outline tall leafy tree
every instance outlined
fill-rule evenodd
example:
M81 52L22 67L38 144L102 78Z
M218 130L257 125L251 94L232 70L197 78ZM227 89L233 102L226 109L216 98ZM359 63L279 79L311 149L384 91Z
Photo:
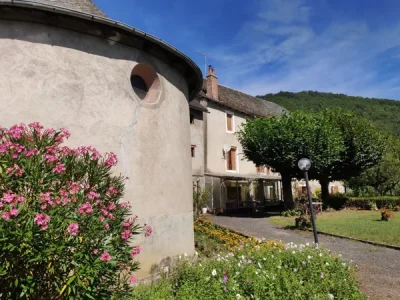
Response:
M351 178L359 176L368 169L378 164L381 160L387 148L387 143L388 135L377 130L369 120L359 117L353 113L345 112L340 109L332 109L328 110L324 110L318 113L319 117L329 123L339 131L342 139L342 148L340 152L340 158L335 161L331 161L324 165L317 165L310 170L310 178L318 179L321 185L322 199L324 200L329 197L329 182L337 180L347 180Z
M320 115L301 112L295 112L288 116L284 116L280 119L270 118L248 120L238 133L238 138L242 145L245 156L258 165L268 165L276 171L280 173L282 178L283 194L286 208L292 208L294 204L292 193L292 178L298 178L302 176L299 172L297 165L298 160L303 157L307 157L313 160L313 168L324 169L340 160L340 153L344 150L340 131L325 118Z

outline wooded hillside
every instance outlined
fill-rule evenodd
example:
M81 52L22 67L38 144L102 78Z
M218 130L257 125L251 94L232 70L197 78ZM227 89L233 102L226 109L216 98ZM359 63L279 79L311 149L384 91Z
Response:
M358 115L371 120L378 128L391 131L395 136L400 137L400 101L384 99L369 98L348 96L343 94L324 93L311 91L305 91L296 93L288 92L282 92L275 94L267 94L263 96L256 96L258 97L278 104L290 111L300 110L303 111L317 111L326 108L333 108L338 107L348 111L354 112Z

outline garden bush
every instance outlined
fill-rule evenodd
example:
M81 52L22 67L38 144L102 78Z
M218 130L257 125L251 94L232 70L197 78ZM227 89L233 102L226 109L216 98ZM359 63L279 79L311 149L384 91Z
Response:
M400 205L400 197L396 196L382 196L378 197L357 197L359 198L354 197L348 198L346 201L346 207L353 207L363 209L372 209L376 206L379 210L380 209L387 207L395 207Z
M117 164L117 158L112 152L103 156L95 149L89 146L72 149L61 144L71 135L67 130L44 129L38 122L27 125L22 124L13 126L8 129L0 127L0 232L0 299L102 299L119 298L130 290L129 284L137 281L131 274L140 267L135 257L140 251L140 246L132 247L133 237L144 229L147 237L151 232L151 226L140 227L136 217L129 219L129 203L120 202L124 191L124 177L112 175L111 168Z
M284 250L273 246L256 248L246 244L233 252L214 254L213 258L190 258L181 260L168 274L164 274L162 280L149 285L141 284L132 292L132 299L149 300L174 299L190 300L251 299L366 299L360 292L354 277L352 268L335 255L317 247L311 246L288 244Z
M348 199L348 198L345 194L338 193L334 194L329 195L328 199L322 202L325 208L329 207L338 210L344 208Z

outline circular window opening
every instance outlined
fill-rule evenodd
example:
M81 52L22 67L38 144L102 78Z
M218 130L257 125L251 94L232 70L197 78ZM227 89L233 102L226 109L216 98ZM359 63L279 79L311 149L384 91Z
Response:
M160 81L155 70L150 66L146 64L137 64L133 69L131 75L130 82L131 80L131 85L135 93L139 98L147 103L153 103L157 101L159 97L160 93Z

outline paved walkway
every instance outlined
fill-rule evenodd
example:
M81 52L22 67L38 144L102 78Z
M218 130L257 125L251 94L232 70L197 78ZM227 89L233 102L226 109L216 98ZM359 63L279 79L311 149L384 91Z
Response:
M362 291L373 300L390 299L400 299L400 251L392 249L370 245L365 243L327 236L319 235L320 246L342 254L344 259L348 261L352 260L357 266L357 274ZM300 243L313 242L313 233L294 230L288 230L280 228L276 225L270 223L267 218L248 218L234 217L208 216L208 218L216 224L250 236L276 240L280 240L285 243L291 242L299 244Z

